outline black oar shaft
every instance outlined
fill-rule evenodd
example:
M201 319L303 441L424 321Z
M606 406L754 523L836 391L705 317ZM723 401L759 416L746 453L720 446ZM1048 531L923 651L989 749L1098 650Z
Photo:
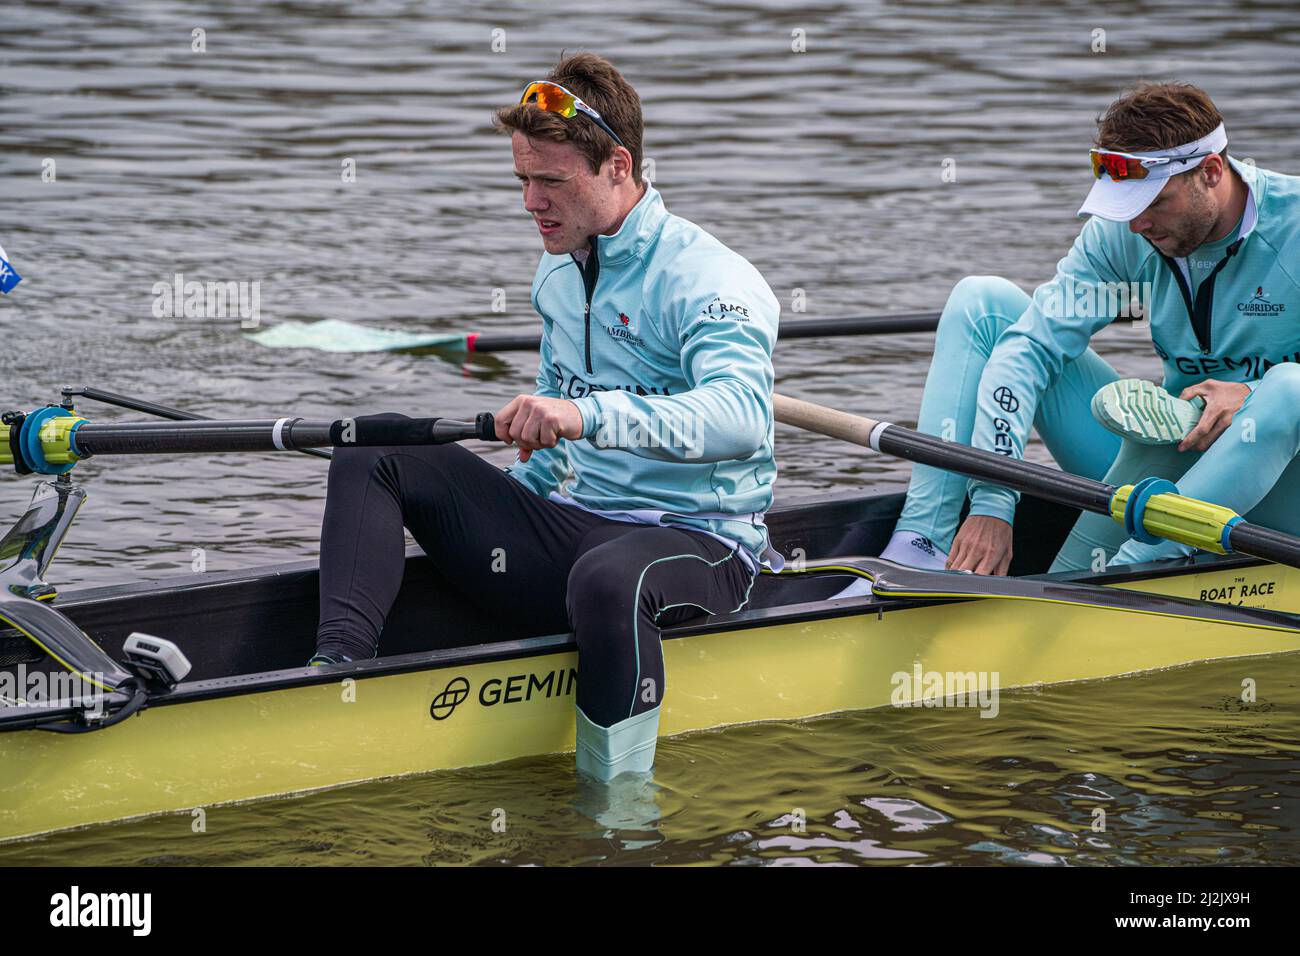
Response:
M80 396L108 404L141 412L174 421L204 421L211 420L206 416L199 415L136 397L113 392L92 386L65 386L62 390L65 401ZM318 448L305 447L298 449L304 454L329 460L332 456L330 452Z
M299 419L284 423L279 430L280 443L277 448L276 420L193 421L180 424L157 422L84 424L78 428L75 437L77 451L84 455L166 454L208 452L273 451L329 445L329 422L312 422Z
M926 312L883 316L821 318L797 318L783 319L780 323L778 340L787 340L837 336L933 332L938 325L939 313ZM472 336L469 341L469 350L477 352L536 351L540 346L540 332L525 333L482 333Z
M867 334L900 334L935 331L941 313L927 312L923 313L909 313L887 316L812 318L786 318L781 320L779 328L779 340Z
M939 312L920 312L880 316L860 316L813 318L783 318L780 323L778 337L779 341L825 337L918 333L936 331L940 316ZM540 332L525 333L480 333L469 337L468 345L469 351L482 352L534 351L540 347ZM1121 315L1115 321L1132 321Z
M1294 537L1262 526L1243 521L1232 526L1229 531L1229 543L1234 551L1263 558L1292 566L1300 566L1300 545Z
M447 419L367 418L326 421L300 419L163 422L81 424L75 434L75 448L80 455L164 454L281 451L318 447L330 447L440 444L467 439L496 440L493 416L483 412L473 423Z
M877 433L878 450L911 461L957 471L969 477L985 480L1061 504L1107 515L1115 486L1073 475L1057 469L988 452L895 425L888 425Z

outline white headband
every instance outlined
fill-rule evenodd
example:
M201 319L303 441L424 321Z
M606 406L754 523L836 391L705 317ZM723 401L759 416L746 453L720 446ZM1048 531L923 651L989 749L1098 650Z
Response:
M1113 180L1105 173L1096 179L1078 215L1083 216L1095 215L1112 221L1129 222L1145 210L1162 190L1167 179L1195 168L1205 159L1204 155L1191 158L1197 154L1221 153L1227 148L1227 136L1224 125L1220 123L1212 132L1194 142L1162 150L1128 153L1139 158L1172 158L1169 162L1147 165L1148 175L1141 179ZM1180 156L1189 157L1185 159L1174 158Z
M1133 152L1128 155L1146 158L1157 158L1208 153L1221 153L1227 146L1227 136L1224 124L1220 123L1215 129L1205 136L1191 143L1167 149L1144 152ZM1202 156L1194 160L1176 160L1166 163L1155 164L1148 167L1147 179L1165 179L1196 167L1206 157Z

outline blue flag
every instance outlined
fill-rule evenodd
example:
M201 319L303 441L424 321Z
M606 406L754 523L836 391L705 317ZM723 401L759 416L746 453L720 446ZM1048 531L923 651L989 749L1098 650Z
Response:
M0 248L0 293L8 293L20 282L22 277L16 272L6 258L2 248Z

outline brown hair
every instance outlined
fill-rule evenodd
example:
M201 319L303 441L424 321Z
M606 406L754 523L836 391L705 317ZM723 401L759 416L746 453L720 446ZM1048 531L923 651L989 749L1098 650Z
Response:
M1224 120L1207 93L1191 84L1175 82L1154 83L1143 82L1121 94L1098 119L1095 145L1101 148L1132 152L1145 152L1171 148L1192 142L1212 132Z
M635 90L609 61L594 53L578 53L561 59L545 79L567 88L599 113L604 121L616 132L631 155L633 181L641 184L643 122L640 99ZM580 113L570 118L543 111L530 103L498 109L494 117L494 128L504 132L522 132L526 137L558 142L571 142L588 161L594 174L611 155L618 144L591 119Z

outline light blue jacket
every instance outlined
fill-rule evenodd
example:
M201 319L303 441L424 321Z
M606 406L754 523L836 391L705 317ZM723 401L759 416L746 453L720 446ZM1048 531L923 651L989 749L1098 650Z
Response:
M583 416L583 438L540 451L506 470L543 497L556 490L572 471L568 492L576 503L598 511L658 511L670 513L663 523L700 528L738 542L759 558L769 545L761 516L771 504L775 475L772 399L774 377L771 355L778 331L779 303L757 269L695 224L667 212L659 193L650 185L614 235L595 237L585 271L571 255L543 255L532 286L532 304L544 322L536 394L573 400Z
M1114 314L1087 302L1104 283L1150 283L1149 322L1154 349L1164 365L1164 387L1177 396L1187 386L1209 379L1253 384L1275 363L1300 361L1300 179L1228 160L1250 189L1254 204L1255 221L1251 222L1249 201L1240 234L1199 248L1182 264L1164 256L1147 240L1131 232L1127 224L1091 218L1057 267L1056 278L1035 290L1029 309L1001 335L980 380L973 446L1021 458L1041 394L1059 377L1065 364L1083 354L1094 334L1112 321ZM971 481L971 513L1012 520L1018 493L986 482ZM1201 310L1194 308L1199 288L1205 285ZM1210 273L1222 262L1222 267L1208 285Z

